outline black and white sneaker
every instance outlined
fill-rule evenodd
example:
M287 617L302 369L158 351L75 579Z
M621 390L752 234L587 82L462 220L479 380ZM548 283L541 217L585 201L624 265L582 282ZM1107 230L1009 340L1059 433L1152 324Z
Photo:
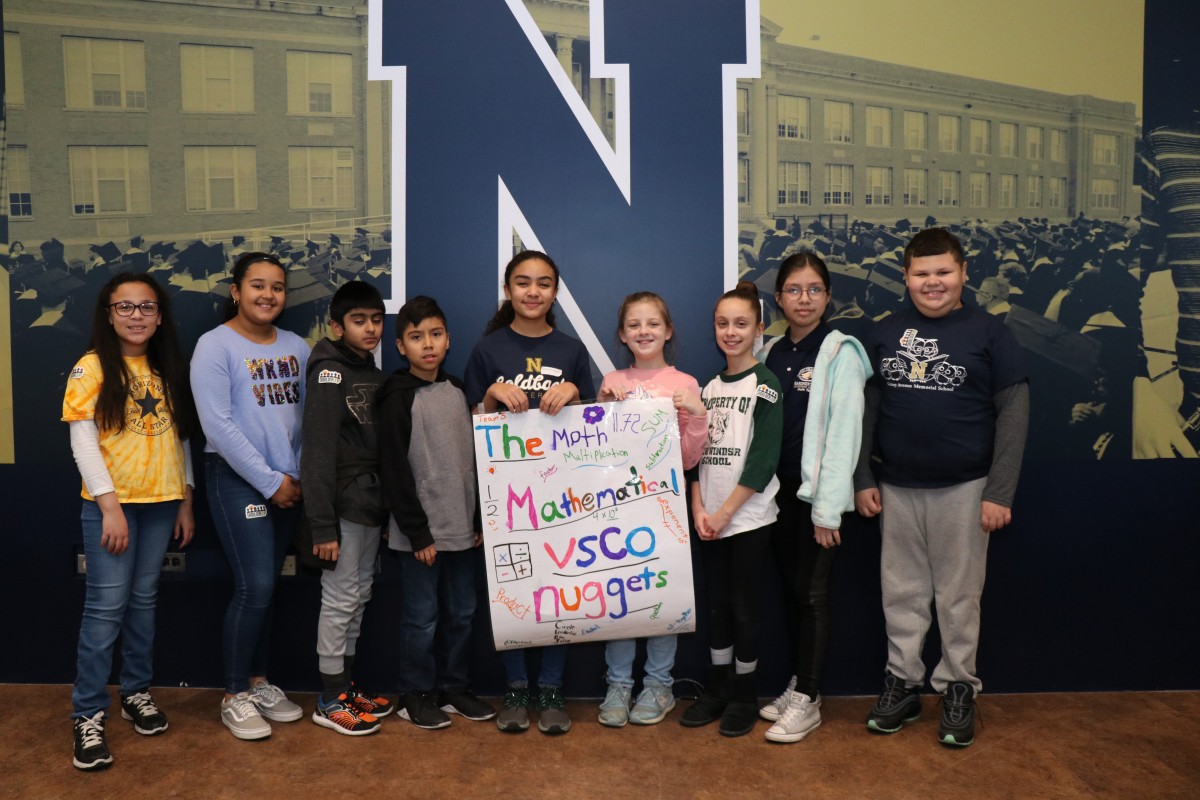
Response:
M885 687L868 716L867 727L874 732L890 734L899 731L904 724L915 721L921 716L921 701L918 687L908 687L903 680L887 672L885 679Z
M447 715L438 705L432 692L418 692L403 695L400 699L399 716L408 720L417 727L431 730L444 728L451 725L451 720Z
M939 740L943 745L964 747L973 743L975 719L975 689L967 682L950 682L942 699L942 708L938 734Z
M497 713L494 707L489 703L477 697L467 689L443 691L440 695L438 703L442 711L453 714L458 714L471 721L484 721L494 718Z
M92 717L74 719L74 752L73 765L80 770L96 770L105 768L112 764L112 757L106 743L104 728L105 713L101 710Z
M148 691L144 691L127 696L121 695L121 712L123 719L133 721L134 730L138 733L145 735L155 735L166 731L168 727L168 722L164 713L157 707Z

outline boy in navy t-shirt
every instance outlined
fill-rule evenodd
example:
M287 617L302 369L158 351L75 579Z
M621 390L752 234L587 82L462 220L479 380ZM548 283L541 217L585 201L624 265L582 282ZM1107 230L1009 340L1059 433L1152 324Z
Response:
M863 452L869 454L872 440L880 457L877 485L864 456L855 477L857 510L866 517L882 513L881 581L888 642L885 688L866 720L869 730L891 734L920 716L925 669L920 653L936 607L943 654L931 677L932 688L943 695L939 740L946 745L968 746L974 739L974 701L982 685L975 673L980 611L989 534L1009 524L1025 441L1029 406L1027 381L1017 340L1000 319L961 301L967 266L959 239L943 228L930 228L917 234L904 251L905 282L913 305L879 322L871 356L878 379L868 390Z

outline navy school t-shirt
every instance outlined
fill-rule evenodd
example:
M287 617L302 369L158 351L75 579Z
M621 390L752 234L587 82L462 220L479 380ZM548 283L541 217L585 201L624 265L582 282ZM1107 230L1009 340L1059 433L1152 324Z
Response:
M912 307L879 321L872 360L882 393L876 439L882 462L879 479L894 485L919 488L944 487L985 477L990 470L995 436L995 393L1027 379L1021 351L1016 339L1001 319L969 305L938 319L925 317Z
M531 409L538 409L542 395L555 385L568 381L577 385L582 400L592 400L595 393L587 350L579 341L557 330L541 337L529 337L518 334L509 327L503 327L482 338L471 353L464 376L467 399L473 408L481 402L491 384L501 381L514 384L528 395Z
M766 365L778 379L782 388L784 429L779 464L777 470L778 476L799 479L803 477L801 472L803 439L814 366L821 345L832 328L826 323L821 321L816 328L798 342L792 342L786 331L767 354Z

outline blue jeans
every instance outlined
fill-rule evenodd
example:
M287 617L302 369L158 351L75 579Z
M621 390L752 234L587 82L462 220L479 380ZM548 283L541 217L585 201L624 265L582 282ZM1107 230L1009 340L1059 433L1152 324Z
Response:
M109 707L110 699L107 688L115 642L121 636L122 666L120 676L120 692L126 696L148 689L152 677L157 587L165 554L173 532L180 501L121 504L129 529L129 544L126 551L118 555L110 554L100 543L103 531L101 510L95 502L84 500L81 517L86 565L86 591L77 652L77 676L72 695L73 718L89 717Z
M274 506L246 481L220 456L206 453L207 494L218 537L232 571L234 592L224 618L223 647L226 692L234 694L248 690L250 676L266 676L273 590L302 508L282 509Z
M674 685L671 673L674 664L677 647L677 636L673 634L646 638L646 655L644 685L655 684L668 687ZM607 677L608 683L630 688L634 685L633 676L633 664L636 652L636 639L609 640L606 645L605 656L608 668Z
M401 624L402 651L399 684L401 694L435 690L459 690L468 688L472 625L476 607L475 562L479 552L473 549L464 551L439 551L432 567L419 562L411 552L399 552L402 577L403 609Z
M537 683L538 687L562 687L567 653L567 645L560 644L536 648L541 654L540 670ZM536 650L527 648L502 651L501 655L509 685L520 683L529 684L526 655Z

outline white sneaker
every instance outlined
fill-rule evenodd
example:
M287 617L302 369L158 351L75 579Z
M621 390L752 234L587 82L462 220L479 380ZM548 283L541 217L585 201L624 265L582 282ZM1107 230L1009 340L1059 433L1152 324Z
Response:
M631 687L623 686L609 682L605 700L600 704L599 723L608 727L623 727L628 723L631 697Z
M247 692L242 692L229 699L223 699L221 703L221 717L222 721L235 737L245 740L255 740L270 736L272 731L271 727L263 718L259 712L258 708Z
M769 728L765 735L768 741L787 743L797 742L803 739L821 724L820 707L822 700L818 697L815 701L803 692L792 691L787 708L777 722Z
M795 688L796 680L796 676L792 675L787 687L781 695L759 710L759 714L761 718L773 722L778 720L787 708L790 697Z
M250 698L254 702L262 716L270 720L280 722L290 722L298 720L303 716L302 708L288 699L282 690L276 686L261 680L253 685L248 693Z

